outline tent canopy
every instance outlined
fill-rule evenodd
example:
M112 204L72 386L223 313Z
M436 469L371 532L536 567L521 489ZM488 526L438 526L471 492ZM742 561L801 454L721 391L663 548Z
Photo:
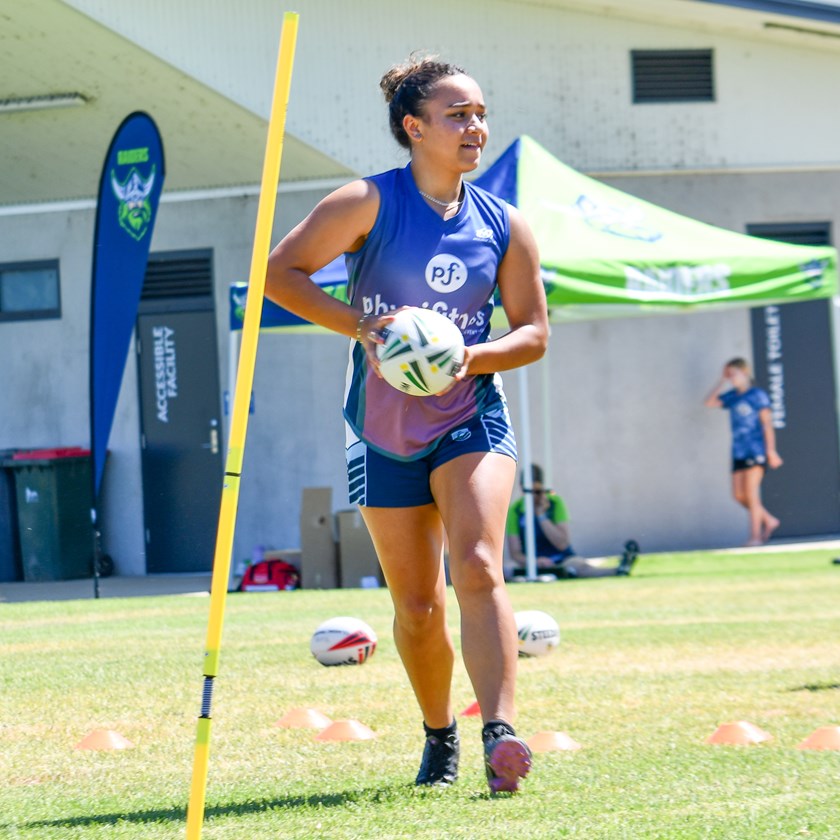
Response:
M566 166L530 137L519 137L475 183L518 207L533 230L538 245L544 285L552 321L684 311L719 306L754 306L829 297L837 292L837 253L834 248L794 245L771 241L718 228L667 210L589 178ZM346 301L347 276L341 256L312 277L329 293ZM263 310L262 327L310 331L314 326L267 301ZM247 283L231 286L231 330L241 329Z

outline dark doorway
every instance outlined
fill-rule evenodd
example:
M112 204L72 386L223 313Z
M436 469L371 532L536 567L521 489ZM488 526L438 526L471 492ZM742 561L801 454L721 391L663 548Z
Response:
M765 505L782 523L775 536L795 537L836 533L840 530L840 454L830 300L819 300L752 309L752 341L757 383L770 394L778 450L785 461L781 469L768 471L762 489ZM746 232L766 238L800 244L830 245L831 233L829 223L797 223L784 225L749 225Z
M147 573L182 573L211 571L222 486L223 466L216 322L212 291L211 255L210 251L157 254L150 257L137 324L138 377L140 394L143 490Z

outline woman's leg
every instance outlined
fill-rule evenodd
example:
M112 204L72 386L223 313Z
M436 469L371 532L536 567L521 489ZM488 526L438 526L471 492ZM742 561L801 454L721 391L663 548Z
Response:
M395 609L394 628L395 642L427 726L437 729L448 726L454 720L450 693L454 650L445 619L446 584L443 563L443 529L441 519L434 505L403 508L359 507L372 538Z
M518 649L515 620L504 583L502 562L505 521L516 470L515 462L506 455L494 453L471 453L461 455L435 468L431 475L431 488L445 524L449 542L450 573L461 611L462 648L464 660L484 719L482 734L488 783L492 792L514 792L531 768L531 752L525 742L517 738L511 724L515 713L514 696Z
M450 574L461 611L462 648L465 665L475 691L484 721L497 720L512 722L514 715L514 692L518 652L516 624L503 578L503 552L505 523L516 471L516 464L509 456L495 453L468 453L438 466L431 474L432 491L444 522L449 542Z

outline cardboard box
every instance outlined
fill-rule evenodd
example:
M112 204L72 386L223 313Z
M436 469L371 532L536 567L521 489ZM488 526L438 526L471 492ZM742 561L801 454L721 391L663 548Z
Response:
M338 562L332 508L332 488L303 488L300 521L301 554L300 561L301 587L305 589L328 589L337 588L339 584Z
M336 515L338 525L341 587L346 588L358 588L363 586L363 579L375 579L380 586L384 580L375 550L367 528L361 515L357 509L339 511Z

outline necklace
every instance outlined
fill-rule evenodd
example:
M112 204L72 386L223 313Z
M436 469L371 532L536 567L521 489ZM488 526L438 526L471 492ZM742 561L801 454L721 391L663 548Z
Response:
M461 199L457 201L448 202L442 201L418 189L420 195L437 205L447 208L460 206L465 199Z

